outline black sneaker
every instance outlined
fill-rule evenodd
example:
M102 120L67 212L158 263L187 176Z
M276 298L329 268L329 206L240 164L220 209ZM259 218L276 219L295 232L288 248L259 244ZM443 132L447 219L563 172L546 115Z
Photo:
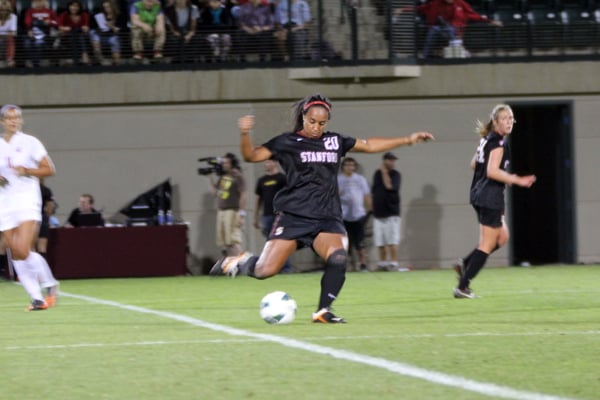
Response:
M461 289L457 287L453 290L453 294L454 298L461 299L465 298L467 299L471 299L480 298L469 288Z
M225 259L226 258L222 258L218 260L210 270L209 273L210 276L216 276L223 275L223 270L222 266Z
M312 323L346 323L346 320L333 314L329 309L324 308L312 314Z
M359 272L369 272L369 270L367 266L365 265L367 264L360 264L359 270L361 271Z

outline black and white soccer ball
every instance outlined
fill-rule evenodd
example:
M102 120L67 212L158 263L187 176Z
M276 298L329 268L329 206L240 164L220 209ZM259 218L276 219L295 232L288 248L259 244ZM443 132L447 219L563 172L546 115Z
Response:
M262 299L260 303L260 314L262 319L269 324L289 324L295 319L297 308L297 303L290 295L282 291L277 291L266 294Z

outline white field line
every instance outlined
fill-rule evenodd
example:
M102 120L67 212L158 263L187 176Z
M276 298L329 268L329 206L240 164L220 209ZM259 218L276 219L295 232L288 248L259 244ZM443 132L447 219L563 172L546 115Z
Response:
M122 347L147 346L177 345L188 344L216 344L223 343L227 344L232 343L249 343L264 342L264 340L254 339L207 339L205 340L186 340L176 341L158 340L134 342L110 343L83 343L67 344L45 345L12 346L5 347L6 351L40 349L59 349L82 348Z
M347 340L354 341L358 340L407 339L450 337L503 337L526 336L556 336L591 335L600 335L600 331L591 330L589 331L567 331L545 332L509 333L480 332L472 333L440 334L409 334L387 335L333 336L325 336L305 337L304 340ZM79 343L47 345L5 346L4 350L8 351L38 349L58 349L81 348L120 347L147 346L173 345L190 344L219 344L263 342L267 340L255 338L256 339L216 339L194 340L159 340L132 342L110 343Z
M508 399L523 400L571 400L567 398L519 390L491 383L481 382L417 367L403 363L357 353L309 343L297 340L269 334L262 334L208 322L187 316L169 312L155 310L92 297L61 292L61 296L75 298L96 304L100 304L145 314L153 315L174 320L207 329L228 334L234 336L238 336L277 343L290 348L298 349L339 359L383 369L401 375L411 377L446 386L454 387L488 396Z

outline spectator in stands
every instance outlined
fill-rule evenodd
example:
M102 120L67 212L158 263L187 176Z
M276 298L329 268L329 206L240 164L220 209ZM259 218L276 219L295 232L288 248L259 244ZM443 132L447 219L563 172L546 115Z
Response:
M276 34L279 50L284 56L284 61L289 61L288 48L291 44L291 55L294 60L302 60L308 58L308 44L309 40L307 26L311 19L310 7L305 0L291 0L291 12L288 5L290 0L280 0L275 7L275 19L277 26ZM292 42L288 45L288 36L289 36Z
M121 56L121 47L119 34L121 29L118 25L118 21L120 12L113 0L104 0L101 4L101 10L94 15L92 22L93 29L89 32L95 56L99 63L103 63L104 58L102 48L104 46L109 46L111 51L112 59L115 65L119 64Z
M67 5L67 9L59 15L58 20L59 31L61 36L61 44L63 44L65 49L70 56L69 64L76 63L80 63L84 65L90 65L88 37L90 29L89 18L89 14L84 10L80 0L70 0Z
M80 196L79 203L79 207L72 210L66 223L65 222L65 227L76 227L80 226L80 220L79 216L83 214L89 214L96 213L100 214L100 212L94 208L94 199L91 194L85 193ZM98 224L104 226L104 222L103 218L100 218L102 224Z
M342 162L342 169L337 178L342 210L342 217L348 238L348 250L349 254L354 248L359 264L359 271L368 271L367 262L367 252L364 245L365 227L368 216L367 212L370 211L372 203L370 189L365 177L356 172L357 163L355 159L351 157L346 157Z
M0 55L5 54L6 67L15 67L15 43L14 38L17 32L17 16L12 11L13 9L11 3L7 0L0 0Z
M423 16L428 27L428 30L423 51L423 58L430 58L432 48L439 37L446 39L450 42L457 39L462 40L464 29L469 21L473 21L484 22L501 27L502 21L491 20L487 17L478 13L464 0L431 0L416 7L418 13ZM395 9L395 14L414 10L413 6Z
M167 47L175 51L175 62L184 62L192 60L199 52L199 37L197 34L197 27L199 15L199 11L196 5L191 4L190 0L174 0L173 4L166 7L165 12L168 29L170 34ZM187 55L190 60L185 60Z
M27 33L27 37L25 40L25 47L29 63L28 66L39 67L40 63L45 51L48 50L55 30L58 26L57 17L54 11L50 9L47 0L32 0L31 7L25 11L24 22L25 29Z
M234 22L229 8L223 5L220 0L209 0L207 5L203 7L200 13L200 26L199 28L204 36L203 39L207 42L210 47L211 53L211 61L215 62L227 60L232 44L231 32L234 28Z
M144 40L153 40L154 59L163 59L163 48L165 41L165 21L163 12L160 3L155 0L141 0L132 4L130 9L131 25L131 43L134 54L133 58L139 61L143 60Z
M261 61L266 60L266 55L271 53L274 48L274 16L269 5L262 4L260 0L250 0L249 2L241 6L239 12L239 19L240 47L246 53L258 53ZM245 60L244 55L241 60Z

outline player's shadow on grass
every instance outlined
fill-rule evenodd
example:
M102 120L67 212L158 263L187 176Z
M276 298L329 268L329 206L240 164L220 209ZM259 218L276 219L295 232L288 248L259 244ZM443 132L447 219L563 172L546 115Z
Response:
M422 196L411 201L405 213L403 220L403 239L401 245L402 248L400 254L404 253L407 257L409 261L409 265L415 268L424 268L439 267L440 251L440 226L442 215L442 210L440 205L437 201L437 189L431 184L425 184L422 189Z

